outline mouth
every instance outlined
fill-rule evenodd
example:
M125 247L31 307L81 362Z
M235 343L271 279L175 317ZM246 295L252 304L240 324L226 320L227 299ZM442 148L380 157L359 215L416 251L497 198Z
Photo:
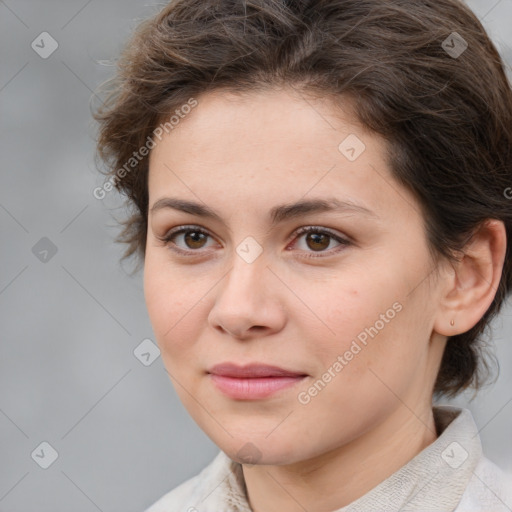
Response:
M264 364L252 364L241 366L231 363L222 363L213 367L207 372L210 378L218 390L233 399L248 400L252 400L266 398L284 389L288 389L304 380L308 375L304 373Z

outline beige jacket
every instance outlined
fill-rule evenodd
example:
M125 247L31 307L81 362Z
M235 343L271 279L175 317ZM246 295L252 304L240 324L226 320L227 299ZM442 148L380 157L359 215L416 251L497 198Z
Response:
M379 512L390 511L413 512L512 512L512 475L507 474L483 456L478 430L469 410L448 406L438 406L433 408L437 430L440 434L437 439L400 469L363 496L348 505L332 512ZM247 497L241 464L231 461L222 450L200 473L169 492L144 512L252 512Z

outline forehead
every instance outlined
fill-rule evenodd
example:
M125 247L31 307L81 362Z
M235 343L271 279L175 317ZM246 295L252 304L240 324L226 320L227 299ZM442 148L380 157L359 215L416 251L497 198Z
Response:
M186 115L182 116L178 124L169 132L164 135L164 139L174 139L176 146L186 144L187 148L196 150L196 155L187 156L200 156L203 150L209 151L209 158L224 162L233 158L240 159L242 150L247 149L251 150L251 156L256 156L261 159L267 156L277 156L273 153L280 148L297 145L296 152L302 148L330 153L334 151L337 158L338 146L344 133L357 133L362 138L373 137L357 121L351 113L351 104L343 104L342 110L329 98L315 98L288 87L281 90L270 89L263 91L245 92L241 94L220 90L204 94L197 98L198 105ZM293 154L287 153L292 161Z
M215 198L220 209L229 205L224 201L229 198L238 205L258 205L271 208L273 204L295 201L305 196L339 195L344 198L351 197L363 203L371 204L376 213L387 208L410 208L411 204L403 204L407 191L397 191L400 186L393 178L388 167L385 142L381 137L364 129L350 113L350 105L341 108L329 99L320 99L303 95L291 89L252 92L240 95L219 91L198 96L198 105L157 143L150 156L149 187L150 205L167 193L190 199Z

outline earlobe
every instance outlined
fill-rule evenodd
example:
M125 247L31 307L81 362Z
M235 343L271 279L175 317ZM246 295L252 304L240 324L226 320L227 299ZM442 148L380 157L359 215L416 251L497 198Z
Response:
M507 244L505 227L502 221L490 219L483 223L463 250L463 257L458 261L450 265L453 270L446 277L446 285L440 301L440 309L434 325L434 331L447 336L452 336L466 332L476 325L490 307L498 289L503 269ZM455 326L455 316L458 320Z

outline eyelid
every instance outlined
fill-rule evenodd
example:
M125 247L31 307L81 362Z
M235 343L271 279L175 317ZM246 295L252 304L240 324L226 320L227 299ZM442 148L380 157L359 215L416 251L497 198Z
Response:
M343 243L352 243L350 237L341 235L336 232L336 231L326 227L315 225L307 225L298 228L294 230L290 238L290 241L296 237L305 233L311 232L315 232L324 233L329 235L333 238Z

